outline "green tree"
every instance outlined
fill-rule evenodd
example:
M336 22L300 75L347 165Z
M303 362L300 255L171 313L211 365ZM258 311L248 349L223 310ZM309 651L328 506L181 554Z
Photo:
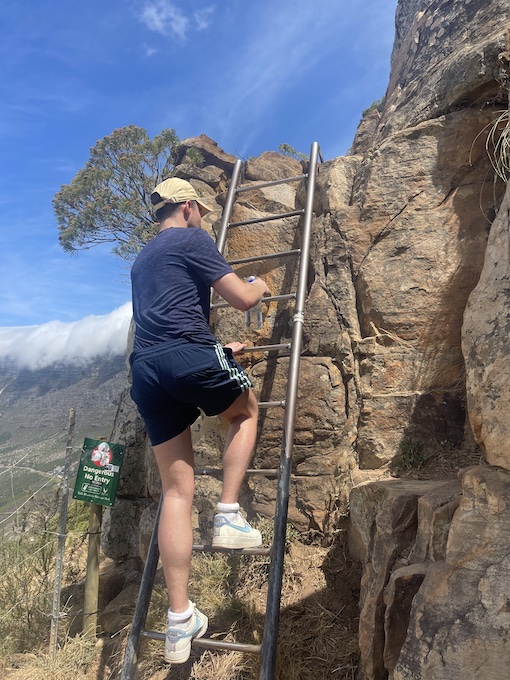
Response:
M53 199L53 203L59 230L59 241L64 250L71 253L105 243L114 243L113 252L126 260L131 260L145 243L157 230L152 213L150 194L154 186L172 174L176 147L179 141L174 129L165 129L151 140L143 128L131 125L117 130L96 143L84 168L80 170L69 184L63 185Z
M279 145L278 149L281 154L287 156L294 158L300 161L304 161L308 160L308 156L305 154L294 149L291 145L284 143Z

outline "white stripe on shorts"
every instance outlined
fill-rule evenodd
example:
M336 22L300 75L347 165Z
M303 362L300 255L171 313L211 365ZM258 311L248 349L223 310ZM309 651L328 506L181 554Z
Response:
M215 344L215 351L221 368L228 371L230 379L235 380L243 393L245 391L251 386L248 377L244 371L239 371L237 367L231 366L226 356L223 347L219 344Z

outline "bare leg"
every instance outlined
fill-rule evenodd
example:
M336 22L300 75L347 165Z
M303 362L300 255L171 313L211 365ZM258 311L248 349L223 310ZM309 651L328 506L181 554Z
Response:
M171 610L176 613L183 612L189 607L188 586L192 548L191 510L194 490L194 457L189 426L184 432L169 440L153 447L161 478L163 498L158 534L159 548L169 596Z
M254 392L250 389L241 394L231 406L221 415L230 423L223 454L223 486L221 502L226 503L233 503L237 502L241 486L253 454L256 438L258 414L258 405Z

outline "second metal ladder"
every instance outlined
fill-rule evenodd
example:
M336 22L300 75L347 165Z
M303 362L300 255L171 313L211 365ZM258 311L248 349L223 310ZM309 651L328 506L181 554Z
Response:
M243 264L294 255L299 258L297 287L295 292L264 298L264 302L287 300L295 300L291 338L291 342L246 348L243 352L278 352L282 350L290 351L288 379L284 402L260 402L258 407L284 406L284 412L280 464L278 470L256 469L247 473L278 477L274 525L272 548L261 548L236 550L235 554L258 555L271 555L263 639L260 645L201 638L193 640L192 647L214 650L230 650L261 655L260 680L273 680L275 672L286 532L290 487L298 385L309 261L315 187L320 151L315 141L311 147L307 172L301 175L267 182L239 186L243 164L239 159L234 167L216 244L220 252L224 252L229 229L292 217L302 217L301 245L299 249L253 256L230 261L232 265ZM276 185L305 180L306 196L304 209L236 222L230 222L236 197L246 192ZM165 641L165 634L144 629L159 557L157 534L161 504L160 500L141 583L133 621L126 649L120 680L133 680L136 669L141 639L143 637ZM195 545L194 550L206 552L234 552L226 549L214 549L210 546ZM215 470L197 470L195 474L214 475L220 472ZM227 303L216 303L213 308L227 307Z

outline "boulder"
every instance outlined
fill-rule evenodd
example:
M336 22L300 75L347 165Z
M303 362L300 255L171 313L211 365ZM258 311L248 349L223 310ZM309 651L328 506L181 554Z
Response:
M510 275L509 270L510 190L507 190L503 203L490 232L483 269L478 284L471 294L465 311L462 332L462 342L466 365L467 404L469 419L476 439L482 446L487 460L490 464L510 469L510 451L508 444L510 437L510 424L508 416L510 405L510 394L508 388L510 377L510 352L508 341L510 326Z
M459 507L453 518L448 539L445 560L431 564L421 587L414 598L407 635L391 680L421 680L426 677L435 680L451 680L456 677L465 680L478 680L483 677L498 680L507 679L510 660L510 641L508 635L510 624L510 612L507 583L510 576L510 556L508 550L508 536L510 529L510 473L503 469L481 466L466 472L462 481L463 492Z
M459 505L462 493L460 480L456 479L439 484L432 490L422 496L418 500L418 524L416 541L408 557L409 563L437 562L445 559L448 538L452 519Z
M303 174L303 168L301 163L297 160L293 158L274 151L265 151L258 157L247 160L244 169L243 184L253 181L259 183L272 181L292 177L296 177Z
M426 575L428 566L422 563L401 567L392 572L384 591L384 603L385 607L384 622L384 665L391 676L399 657L402 647L406 639L412 603L415 595L418 591Z
M195 149L200 153L204 160L204 165L211 165L231 173L237 159L236 157L223 151L216 142L203 133L197 137L189 138L182 140L175 150L175 166L179 166L182 162L188 150Z
M136 600L138 595L139 583L133 583L129 585L110 602L106 606L100 613L98 617L98 624L101 631L110 635L114 635L132 624L134 613Z
M105 555L117 561L139 556L139 532L140 520L146 507L150 502L147 498L139 499L133 499L117 498L113 507L106 509L103 515L101 531L101 548Z
M351 511L349 532L357 534L357 544L363 546L362 551L366 557L361 582L359 640L361 659L361 671L363 680L384 680L387 674L384 664L384 648L385 644L384 625L385 608L384 601L384 590L390 574L398 560L410 551L416 538L417 528L417 507L419 497L435 489L437 483L430 481L383 480L354 488L350 495Z
M384 465L397 454L400 441L407 435L428 442L432 433L431 445L446 442L454 446L462 445L465 422L464 365L460 343L460 330L464 309L481 271L487 238L487 222L483 215L491 215L495 191L498 196L502 187L485 182L490 167L480 133L491 119L488 113L465 109L388 136L363 162L355 181L354 199L360 210L358 226L351 222L344 238L349 245L362 341L358 346L360 378L359 389L365 415L359 425L358 440L359 461L364 468Z
M174 176L188 180L197 179L206 184L211 188L216 189L220 187L221 183L225 184L226 179L224 171L216 166L210 165L202 167L189 163L182 163L174 168Z

